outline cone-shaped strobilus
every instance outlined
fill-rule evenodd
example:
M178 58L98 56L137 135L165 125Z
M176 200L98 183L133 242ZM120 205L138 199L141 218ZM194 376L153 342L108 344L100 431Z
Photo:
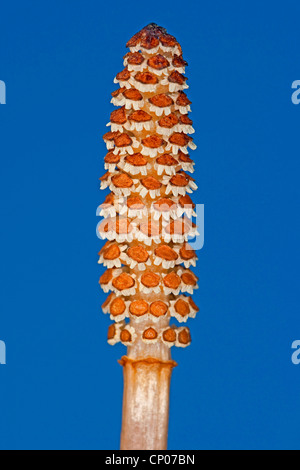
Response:
M111 113L109 125L111 130L103 136L109 153L104 158L107 172L101 179L101 189L109 188L109 193L100 208L100 215L104 218L98 227L99 235L108 241L100 252L100 261L107 269L100 279L101 288L109 295L102 307L104 313L108 313L113 321L108 332L108 341L111 345L120 342L127 346L127 355L121 359L124 371L123 421L121 439L121 449L166 449L167 443L170 381L172 369L176 364L171 358L171 346L186 347L191 341L189 329L184 325L189 317L195 317L198 310L190 295L197 287L197 277L189 268L196 265L197 256L187 241L197 236L197 228L193 221L195 207L189 194L198 188L190 175L194 170L194 163L188 154L189 149L196 149L190 134L194 133L193 124L188 115L191 103L185 93L187 87L185 73L186 62L183 58L180 45L165 29L151 23L128 41L127 46L130 50L124 57L124 68L114 80L120 87L112 93L112 103L118 108ZM172 317L177 320L180 326L170 325Z

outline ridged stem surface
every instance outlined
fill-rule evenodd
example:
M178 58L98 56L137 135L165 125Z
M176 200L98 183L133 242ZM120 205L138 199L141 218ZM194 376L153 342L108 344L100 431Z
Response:
M171 375L174 364L172 361L167 362L163 362L156 360L146 360L134 361L124 358L124 382L123 413L121 439L121 450L163 450L167 449L167 444L169 413L169 392Z

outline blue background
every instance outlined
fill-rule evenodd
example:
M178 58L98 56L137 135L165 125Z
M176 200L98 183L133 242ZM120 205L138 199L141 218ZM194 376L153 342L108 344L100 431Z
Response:
M99 191L98 178L103 172L104 143L100 141L113 106L109 103L113 77L121 70L126 41L149 22L157 22L178 38L189 64L188 74L198 149L193 155L197 162L198 202L205 203L205 248L199 252L200 287L195 299L202 309L198 317L190 322L193 338L191 348L172 352L179 364L172 377L169 449L299 449L300 397L300 368L291 363L291 343L300 338L299 303L299 202L299 141L300 107L291 103L291 83L300 78L299 43L300 1L271 2L251 1L119 1L15 1L1 2L0 35L0 78L7 84L7 106L0 106L0 141L1 163L0 198L1 229L0 300L0 338L7 344L7 366L0 366L0 448L8 449L118 449L121 420L122 371L116 360L126 351L122 346L110 347L105 343L109 318L100 313L104 297L97 284L101 271L97 263L101 242L95 237L96 209L103 197Z

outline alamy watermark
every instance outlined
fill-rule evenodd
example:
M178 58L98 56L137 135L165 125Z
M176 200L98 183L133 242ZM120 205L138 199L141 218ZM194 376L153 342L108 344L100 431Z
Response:
M152 242L156 244L173 242L174 243L182 243L187 242L194 251L198 251L202 249L204 245L204 204L198 204L192 205L189 203L181 206L173 201L169 202L165 200L153 202L150 208L143 206L143 201L134 201L135 205L130 203L130 198L122 197L118 203L117 210L112 202L105 203L98 207L96 215L105 218L97 224L97 237L103 240L116 241L122 243L131 243L134 239L151 246ZM194 218L197 224L193 223Z
M295 365L299 365L300 363L300 340L297 340L292 343L292 350L294 350L294 351L291 358L293 364Z
M6 363L6 346L5 342L0 340L0 364L5 365Z
M6 364L6 345L4 341L0 340L0 366L2 363L2 365ZM4 81L0 80L0 104L6 104L6 86Z
M300 103L300 80L297 80L292 83L292 89L295 90L292 95L291 99L293 104L295 105L299 105Z
M6 85L4 81L0 80L0 104L6 104Z

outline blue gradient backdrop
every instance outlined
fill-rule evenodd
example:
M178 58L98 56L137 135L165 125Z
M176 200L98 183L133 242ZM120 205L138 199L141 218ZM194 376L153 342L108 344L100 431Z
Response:
M173 356L179 364L172 377L169 449L299 449L300 394L300 368L291 363L291 342L300 338L299 303L299 232L300 174L299 151L300 107L291 103L291 83L300 78L299 33L300 6L298 1L275 2L265 1L133 1L17 1L1 2L0 53L0 78L7 84L7 105L0 107L0 144L1 166L0 201L1 226L0 303L0 338L7 344L7 366L0 366L0 449L117 449L119 445L122 393L122 371L116 360L125 352L121 346L108 347L105 336L110 319L101 314L100 306L104 299L97 282L101 272L97 262L101 242L95 237L96 209L102 198L97 185L103 170L104 145L101 140L111 109L110 92L115 89L112 79L121 70L126 41L147 23L157 22L178 38L189 63L188 74L198 149L193 155L197 161L198 201L205 204L205 247L199 254L198 273L201 286L195 298L202 311L190 324L194 341L188 350L174 351Z

